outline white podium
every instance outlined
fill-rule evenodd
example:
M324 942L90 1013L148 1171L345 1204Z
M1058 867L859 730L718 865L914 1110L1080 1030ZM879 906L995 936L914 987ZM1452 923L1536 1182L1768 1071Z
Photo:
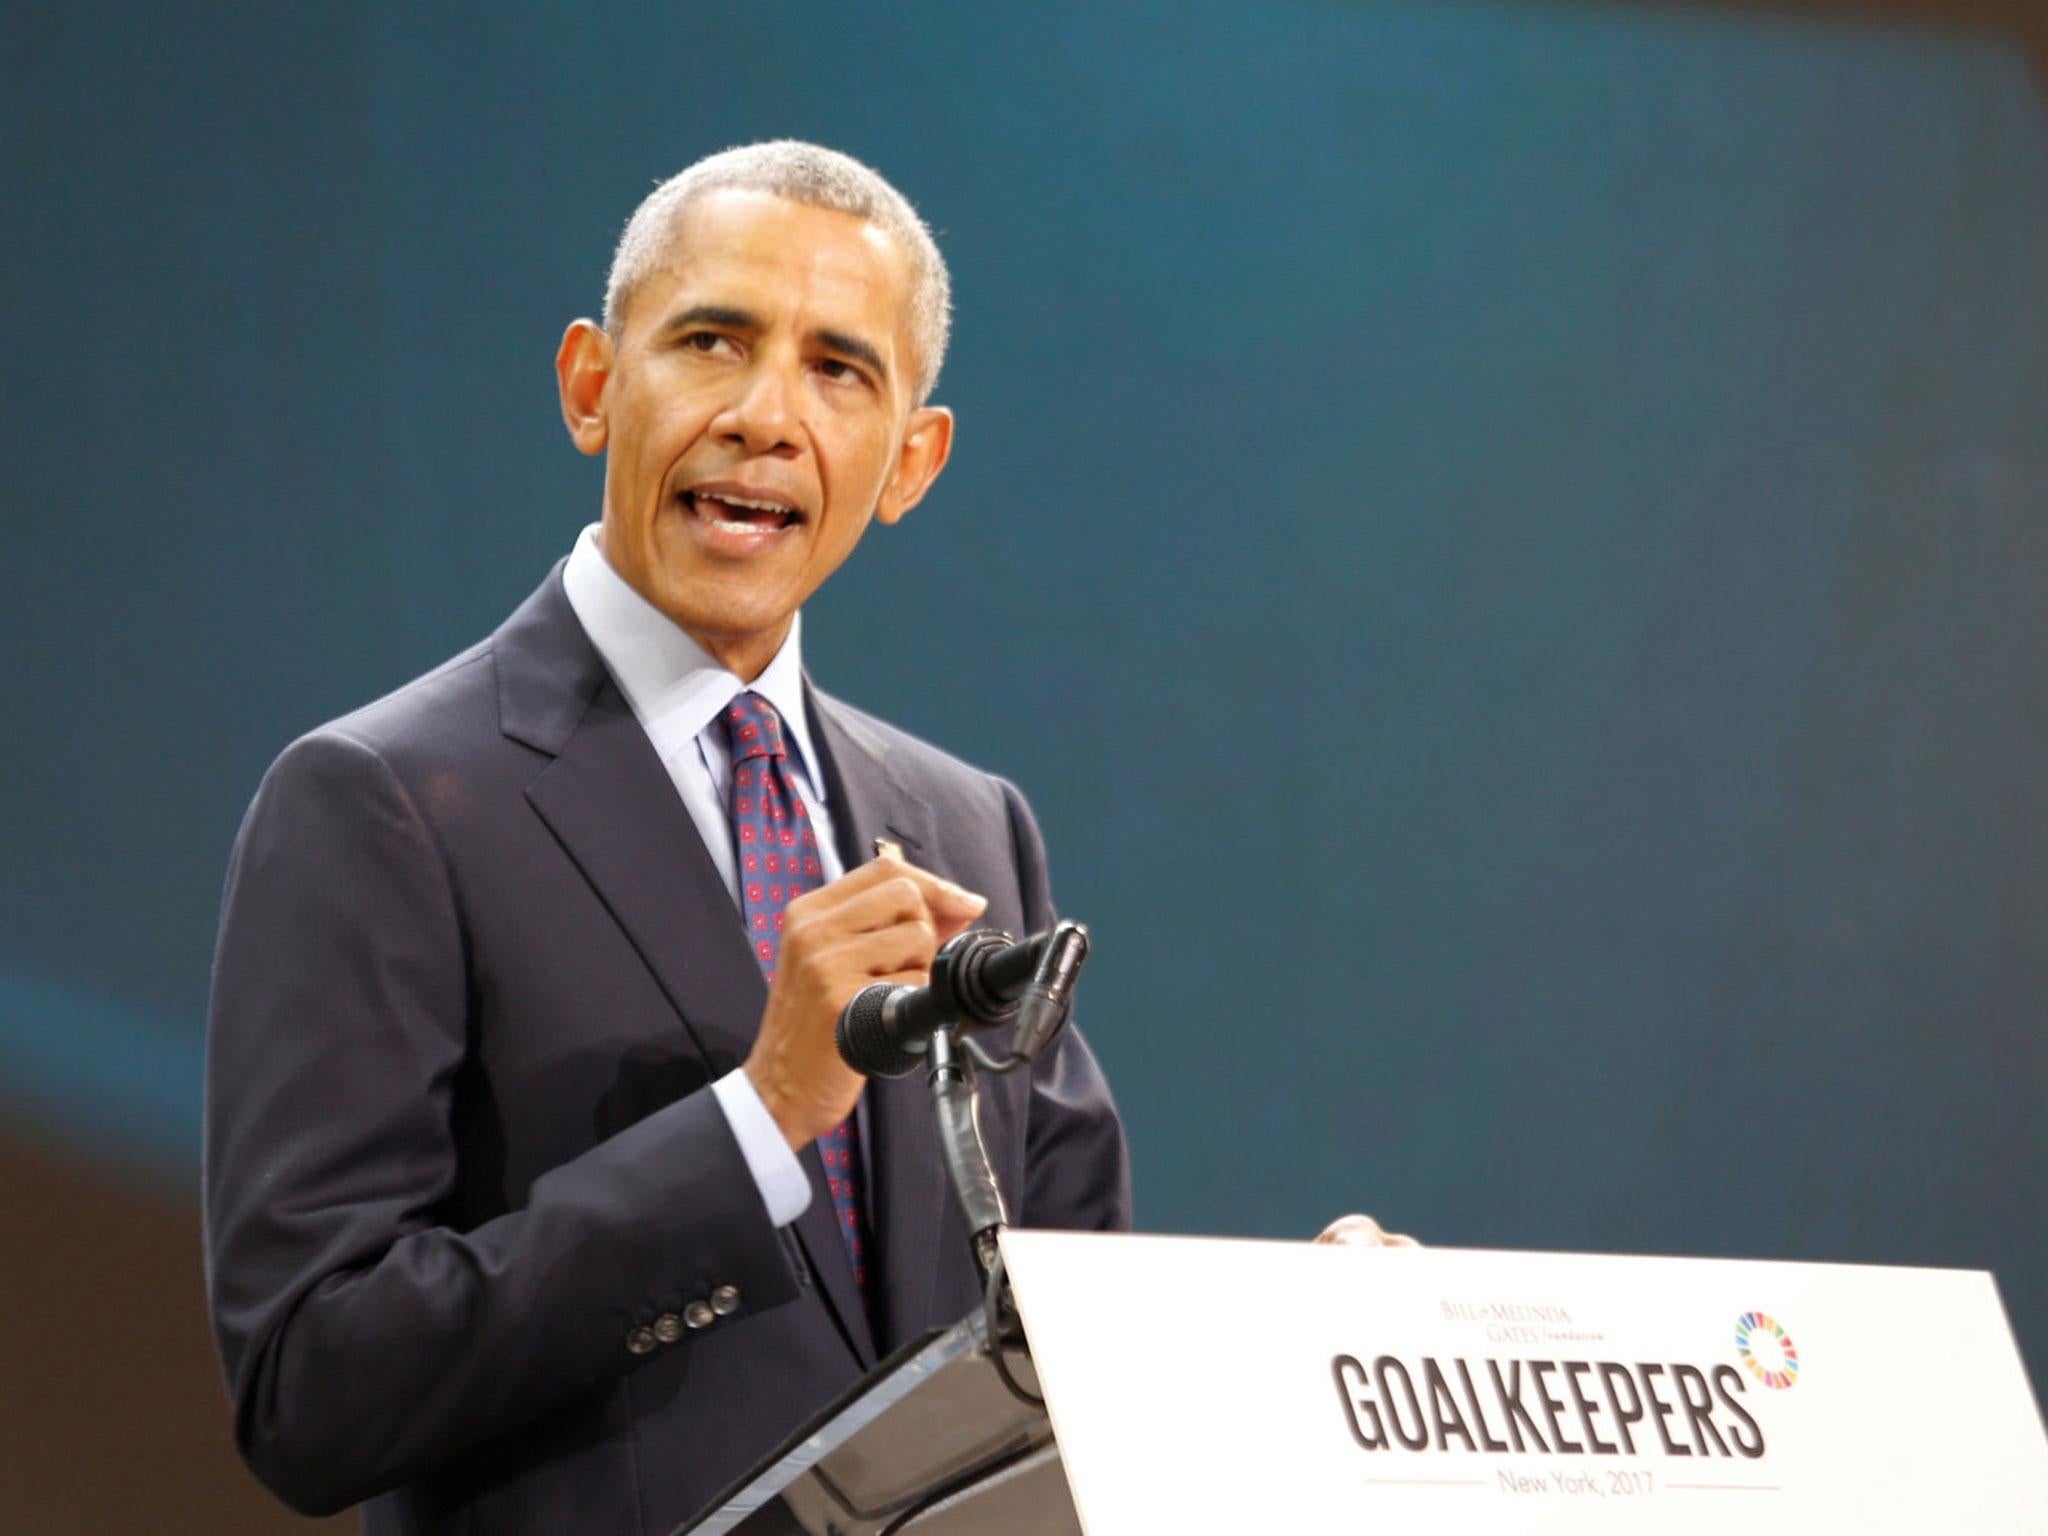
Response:
M1019 1402L989 1365L979 1316L905 1350L817 1418L689 1530L851 1536L1088 1532L1088 1536L1355 1530L1514 1533L1966 1533L1970 1536L2039 1536L2048 1531L2048 1438L1988 1273L1746 1261L1311 1246L1306 1244L1008 1231L1001 1243L1047 1411Z
M1991 1277L1987 1273L1789 1263L1465 1251L1335 1248L1296 1244L1012 1232L1004 1250L1082 1525L1093 1536L1162 1531L1273 1532L1340 1530L1525 1533L1955 1533L2036 1536L2048 1531L2048 1441Z

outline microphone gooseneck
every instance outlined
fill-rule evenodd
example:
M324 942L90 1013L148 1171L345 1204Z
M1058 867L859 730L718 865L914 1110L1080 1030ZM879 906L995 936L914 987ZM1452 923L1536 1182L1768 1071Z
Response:
M1090 946L1086 928L1077 922L1062 919L1052 929L1017 943L1006 933L972 929L940 947L923 988L881 983L863 989L848 1002L837 1021L836 1042L843 1061L870 1077L903 1077L925 1066L943 1164L964 1218L973 1257L985 1281L988 1336L997 1348L997 1369L1008 1387L1027 1402L1039 1402L1014 1383L1000 1358L1007 1291L997 1237L1009 1218L980 1128L976 1066L1004 1074L1027 1064L1058 1036L1071 1016L1075 983ZM992 1054L973 1031L1013 1024L1011 1049Z

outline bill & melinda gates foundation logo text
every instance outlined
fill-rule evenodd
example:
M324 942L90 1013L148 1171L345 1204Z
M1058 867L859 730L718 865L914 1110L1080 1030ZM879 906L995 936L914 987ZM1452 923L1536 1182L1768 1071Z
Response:
M1512 1454L1762 1458L1767 1450L1762 1427L1743 1401L1751 1388L1742 1370L1728 1363L1648 1362L1593 1358L1597 1351L1569 1347L1603 1340L1603 1334L1579 1331L1563 1307L1444 1303L1445 1319L1479 1328L1489 1344L1551 1344L1583 1358L1521 1358L1336 1354L1330 1366L1348 1431L1362 1449ZM1743 1363L1767 1386L1780 1389L1796 1379L1797 1355L1788 1337L1765 1313L1743 1313L1737 1331Z

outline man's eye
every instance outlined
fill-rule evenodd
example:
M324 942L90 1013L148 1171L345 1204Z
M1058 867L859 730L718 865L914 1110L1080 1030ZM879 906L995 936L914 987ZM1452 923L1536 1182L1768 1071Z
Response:
M731 344L730 339L718 333L705 331L687 333L683 339L683 344L686 348L703 353L711 353Z
M857 367L841 360L828 358L822 361L821 368L827 377L837 382L864 383L866 377Z

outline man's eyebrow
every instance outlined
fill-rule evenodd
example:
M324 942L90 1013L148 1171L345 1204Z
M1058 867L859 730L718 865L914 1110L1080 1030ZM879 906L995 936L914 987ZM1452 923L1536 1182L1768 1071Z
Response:
M860 338L834 330L821 330L814 333L815 340L826 349L846 356L867 366L886 384L888 378L888 370L876 348Z
M662 331L671 333L696 325L704 324L736 330L760 330L761 322L752 312L729 306L696 304L671 317L663 323Z

